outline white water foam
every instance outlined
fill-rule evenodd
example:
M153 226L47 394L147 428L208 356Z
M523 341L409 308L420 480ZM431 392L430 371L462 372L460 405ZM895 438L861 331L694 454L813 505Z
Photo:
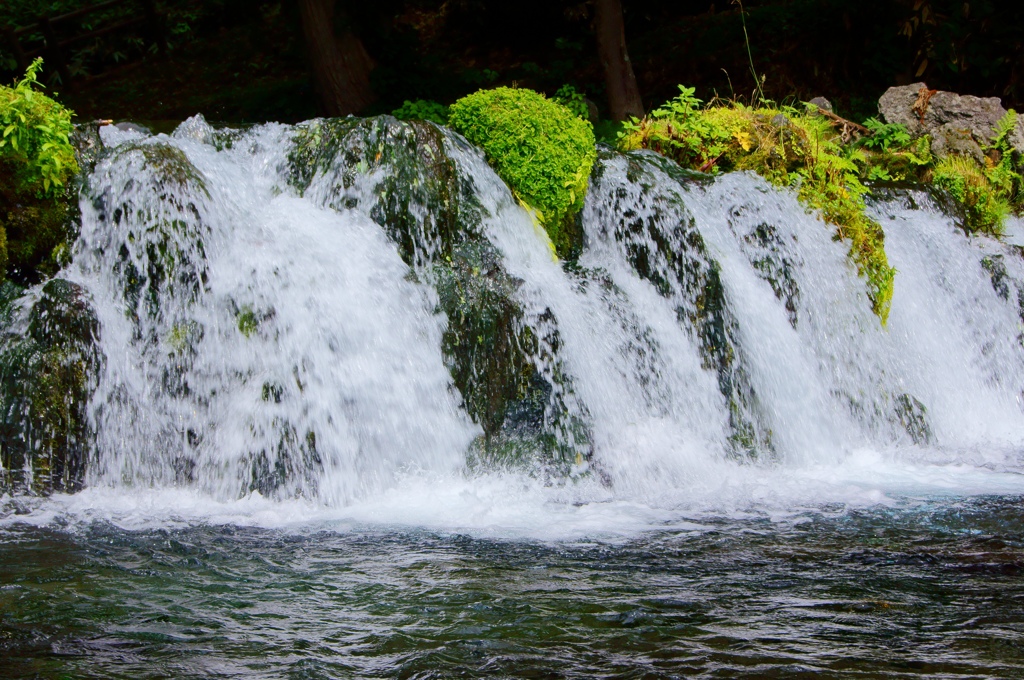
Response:
M408 279L408 269L380 227L358 211L330 211L294 195L282 177L289 129L265 125L240 138L230 150L215 150L208 130L193 122L187 134L149 139L108 136L107 143L168 144L183 151L204 179L208 196L195 190L175 216L204 237L202 285L195 294L165 295L159 314L130 319L122 281L110 278L130 222L115 223L87 201L75 267L64 274L90 289L102 323L107 366L96 406L102 460L85 491L40 503L27 516L8 515L2 522L109 521L129 529L200 523L250 525L289 530L415 527L488 536L550 540L629 537L648 530L700 531L702 517L793 517L834 505L857 507L959 495L1024 493L1024 421L1019 404L1024 374L1017 311L997 294L980 260L997 252L1007 256L1009 274L1024 282L1024 270L1001 245L964 237L948 219L932 210L888 204L873 209L886 230L889 258L899 271L888 330L872 315L865 288L829 227L805 212L790 193L776 191L757 178L736 173L705 187L689 186L651 169L656 188L680 199L680 220L692 217L721 273L726 303L737 325L737 360L751 379L776 452L762 462L736 461L728 449L729 407L691 329L678 319L677 303L635 272L622 248L588 203L583 273L568 271L556 262L527 214L478 155L451 149L462 171L472 175L488 213L485 234L500 250L510 273L524 281L519 299L534 322L550 311L561 339L559 357L572 383L573 408L591 420L594 464L603 472L551 487L527 475L466 473L463 462L468 444L480 432L461 411L439 349L444 319L434 314L434 291ZM157 200L162 190L152 171L123 158L104 161L94 177L110 203ZM762 225L770 225L800 294L793 312L756 265L751 236ZM896 397L909 394L926 406L934 440L915 446L892 412ZM280 487L253 491L251 471L260 461L285 475ZM168 395L166 378L183 366L188 388ZM611 161L607 176L631 191L623 167ZM174 466L185 456L197 462L194 470Z

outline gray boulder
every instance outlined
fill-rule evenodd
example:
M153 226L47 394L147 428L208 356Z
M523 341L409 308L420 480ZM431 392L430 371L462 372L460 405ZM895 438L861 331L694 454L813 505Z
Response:
M954 154L974 156L980 163L983 159L982 148L990 143L997 124L1008 113L997 97L982 98L942 91L930 91L924 83L915 83L909 85L889 88L879 100L879 111L884 122L892 124L904 124L914 138L928 133L933 138L932 150L939 158ZM1018 119L1017 129L1010 135L1010 142L1016 149L1024 149L1024 119Z

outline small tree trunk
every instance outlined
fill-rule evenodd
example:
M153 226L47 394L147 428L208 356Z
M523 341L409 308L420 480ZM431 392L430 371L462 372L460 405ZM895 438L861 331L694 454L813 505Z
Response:
M347 26L339 37L335 35L335 0L299 0L299 7L305 40L313 71L315 85L326 113L332 116L342 116L358 112L374 101L369 77L374 64L359 38Z
M622 9L620 0L596 0L595 32L600 59L604 70L609 104L613 120L620 121L632 116L643 117L644 109L636 80L626 47Z

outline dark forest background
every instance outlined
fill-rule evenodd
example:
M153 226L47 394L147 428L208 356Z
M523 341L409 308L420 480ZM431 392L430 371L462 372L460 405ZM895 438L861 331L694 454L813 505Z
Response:
M741 7L735 0L621 0L626 41L642 99L648 109L676 95L678 84L694 86L698 96L750 99L757 88L751 66L763 80L764 96L782 103L826 96L841 114L860 120L876 113L876 101L888 86L924 80L932 88L1002 98L1005 106L1024 109L1024 2L1005 0L746 0ZM47 62L47 84L83 120L95 118L172 121L200 112L213 121L237 123L268 121L297 122L326 112L313 76L315 55L303 25L302 0L161 0L155 3L162 17L165 49L146 27L116 31L72 43L62 52L67 65L63 77ZM360 114L391 112L406 100L427 99L447 104L480 87L517 84L550 94L569 83L595 103L602 117L610 117L605 82L595 38L595 3L570 0L521 0L514 2L485 2L481 0L328 0L334 7L332 32L356 36L369 56L371 97ZM92 4L96 0L5 0L0 11L0 28L30 27L18 39L26 50L45 43L35 26L39 16L56 16ZM126 1L57 26L62 41L142 13L141 3ZM9 84L18 74L18 62L5 33L0 35L0 79Z

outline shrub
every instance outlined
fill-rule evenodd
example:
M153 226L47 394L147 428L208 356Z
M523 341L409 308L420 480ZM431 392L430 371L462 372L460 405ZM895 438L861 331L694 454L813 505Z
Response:
M429 100L420 100L412 101L406 100L402 106L392 112L392 115L400 120L424 120L433 122L442 125L448 124L449 108L435 101Z
M520 200L536 211L558 254L564 257L577 249L573 226L575 216L582 207L591 170L596 159L596 148L592 126L561 105L531 90L502 87L490 90L480 90L452 104L449 125L473 143L482 147L489 162Z
M37 83L36 76L42 65L42 59L36 59L29 67L23 79L12 87L0 86L0 153L5 161L13 162L18 168L15 180L45 196L56 196L78 169L73 150L68 139L72 131L71 112L52 99L35 90Z
M559 88L552 99L568 109L575 115L584 120L589 120L590 114L584 94L571 85L566 84Z
M30 282L40 269L51 275L59 266L54 260L68 236L67 228L74 205L68 194L69 181L79 171L73 148L68 140L72 130L70 111L37 90L36 76L43 62L38 58L28 69L23 79L12 87L0 86L0 272L6 271L23 282Z
M692 89L680 86L680 95L643 119L626 122L619 139L619 149L626 151L644 148L666 155L687 168L714 173L724 170L749 170L759 174L775 185L797 187L799 201L819 212L825 221L836 226L836 237L851 243L849 255L866 281L873 310L885 325L890 308L895 271L888 263L884 248L884 235L880 226L866 216L863 196L867 191L860 179L860 167L868 158L859 149L845 146L828 120L812 112L800 112L792 108L750 108L738 103L727 103L704 108Z

